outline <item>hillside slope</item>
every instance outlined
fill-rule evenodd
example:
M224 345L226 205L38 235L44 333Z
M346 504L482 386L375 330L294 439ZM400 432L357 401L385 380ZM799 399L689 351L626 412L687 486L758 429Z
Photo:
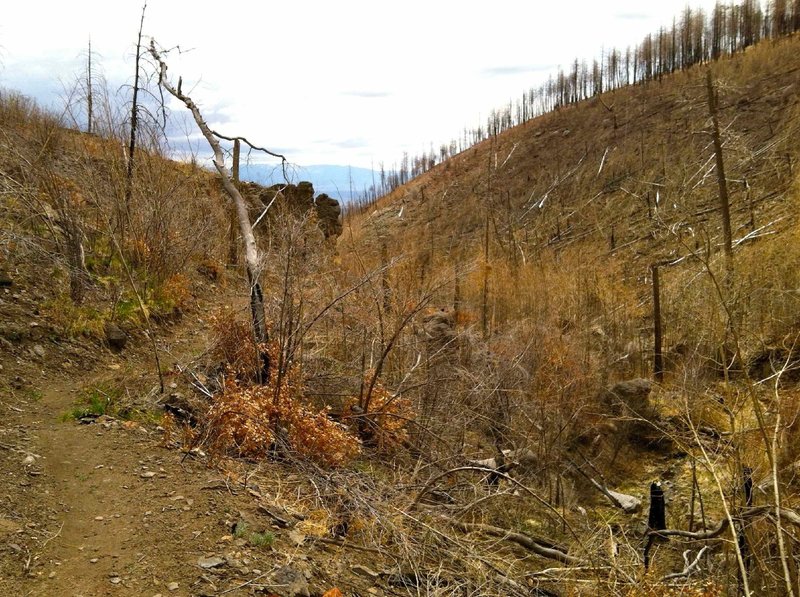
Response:
M705 74L710 67L719 96L725 166L730 189L734 234L737 240L792 211L790 190L796 177L800 62L800 39L796 36L751 47L745 53L640 86L625 88L552 112L471 148L374 204L366 215L351 220L356 242L385 234L394 253L421 251L420 239L433 261L472 260L482 253L485 222L489 219L492 254L513 263L533 261L543 250L580 244L644 267L666 255L684 255L680 240L706 233L715 247L721 243L717 193Z

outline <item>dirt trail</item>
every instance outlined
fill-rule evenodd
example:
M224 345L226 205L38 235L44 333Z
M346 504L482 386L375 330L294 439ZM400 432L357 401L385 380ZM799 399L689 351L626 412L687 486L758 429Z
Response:
M209 505L198 495L197 478L204 479L208 471L188 470L177 463L174 454L153 447L153 439L144 427L122 428L119 422L108 420L88 426L58 421L58 416L69 408L72 400L70 391L46 390L37 410L41 421L34 427L38 440L35 445L41 458L37 463L48 481L50 507L55 511L59 526L53 538L44 546L33 594L50 595L59 593L90 595L108 595L115 585L142 593L151 587L155 593L163 583L178 582L186 587L186 578L174 564L182 564L191 571L190 558L202 556L204 544L200 536L210 532L208 521L197 515L197 508ZM186 556L182 563L176 556Z
M209 466L205 459L163 446L163 433L155 423L137 423L105 415L85 423L63 418L90 389L119 383L157 409L152 389L156 383L148 343L140 339L118 356L100 348L51 336L39 339L41 347L25 342L0 355L0 596L76 596L137 595L152 596L225 595L320 595L335 585L348 594L393 594L376 586L377 578L353 572L356 563L377 567L364 552L325 543L325 523L286 511L286 505L326 518L316 494L306 501L302 478L291 467L275 463L231 463L228 472ZM202 319L211 309L198 307L194 316L186 316L180 324L161 331L159 341L164 369L188 363L210 345L208 324ZM167 378L168 392L191 392L187 380L176 374ZM291 520L278 526L264 508ZM248 533L233 532L246 526Z
M239 509L253 505L246 495L233 495L219 472L160 444L161 435L154 425L143 425L103 416L88 424L61 420L92 381L82 376L67 380L42 371L28 371L27 376L42 376L29 387L0 398L0 469L3 481L0 493L0 595L187 595L220 594L215 571L202 568L197 561L208 555L227 555L225 567L246 578L267 553L244 558L241 543L230 537L230 523L237 520ZM173 345L184 343L183 352L205 343L205 338L189 337L196 333L188 326L173 331L184 337L172 338ZM129 357L126 367L135 374L148 368L147 355ZM225 594L244 594L245 588Z

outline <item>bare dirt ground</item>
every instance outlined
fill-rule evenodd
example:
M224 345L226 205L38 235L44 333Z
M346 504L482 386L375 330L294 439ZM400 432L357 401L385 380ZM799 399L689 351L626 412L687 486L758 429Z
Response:
M104 386L110 377L124 378L127 390L151 396L155 378L144 341L120 356L96 346L91 359L87 347L41 338L37 355L30 342L4 343L0 373L0 581L0 595L84 596L117 595L320 595L337 585L346 594L383 595L385 591L374 586L378 579L353 564L360 555L324 539L325 531L310 522L298 498L303 479L280 465L268 463L241 464L260 474L249 477L208 465L202 454L185 457L185 452L164 446L163 434L156 421L129 421L107 415L88 421L62 420L88 388ZM208 344L208 326L197 317L188 317L180 324L162 332L159 340L167 366L186 361ZM279 494L295 482L293 517ZM281 525L264 511L265 507L282 519Z

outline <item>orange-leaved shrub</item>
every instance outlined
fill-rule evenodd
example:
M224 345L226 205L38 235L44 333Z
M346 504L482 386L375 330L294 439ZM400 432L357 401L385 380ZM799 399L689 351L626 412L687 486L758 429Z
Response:
M255 382L256 374L260 361L249 324L237 318L230 312L223 312L215 320L216 339L214 351L216 357L226 364L226 373L222 388L212 399L212 403L203 421L201 433L205 444L213 457L232 456L259 458L267 456L273 449L287 447L298 456L325 466L335 467L346 464L360 453L361 447L359 440L342 425L328 418L326 409L320 410L307 403L297 369L291 366L284 375L277 375L276 368L271 368L269 378L260 384ZM269 357L269 362L276 363L279 348L276 343L260 347Z
M260 362L258 351L254 342L253 329L249 322L237 317L234 311L230 309L225 309L211 316L211 321L213 333L213 344L211 352L212 357L218 362L223 363L232 375L241 380L256 380Z
M346 464L360 453L360 441L340 425L328 418L325 410L317 411L303 403L300 388L285 379L278 388L272 379L265 385L244 384L232 378L225 382L223 391L214 398L205 420L207 446L214 456L228 455L258 458L267 456L280 438L283 429L290 449L301 457L325 466L335 467Z

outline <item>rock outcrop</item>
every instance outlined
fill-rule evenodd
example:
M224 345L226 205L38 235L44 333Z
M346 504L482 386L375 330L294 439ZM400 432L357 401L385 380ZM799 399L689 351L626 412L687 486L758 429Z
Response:
M320 227L326 239L339 237L342 232L341 211L341 207L338 201L323 193L317 197L314 204L316 209Z
M242 191L251 208L251 219L256 220L267 206L281 200L284 213L287 211L299 217L305 215L309 210L314 210L317 216L318 224L326 239L337 238L342 233L341 212L341 207L338 201L323 193L314 199L314 189L312 183L303 180L297 184L277 184L266 188L253 183L242 183ZM282 210L275 209L275 213Z

